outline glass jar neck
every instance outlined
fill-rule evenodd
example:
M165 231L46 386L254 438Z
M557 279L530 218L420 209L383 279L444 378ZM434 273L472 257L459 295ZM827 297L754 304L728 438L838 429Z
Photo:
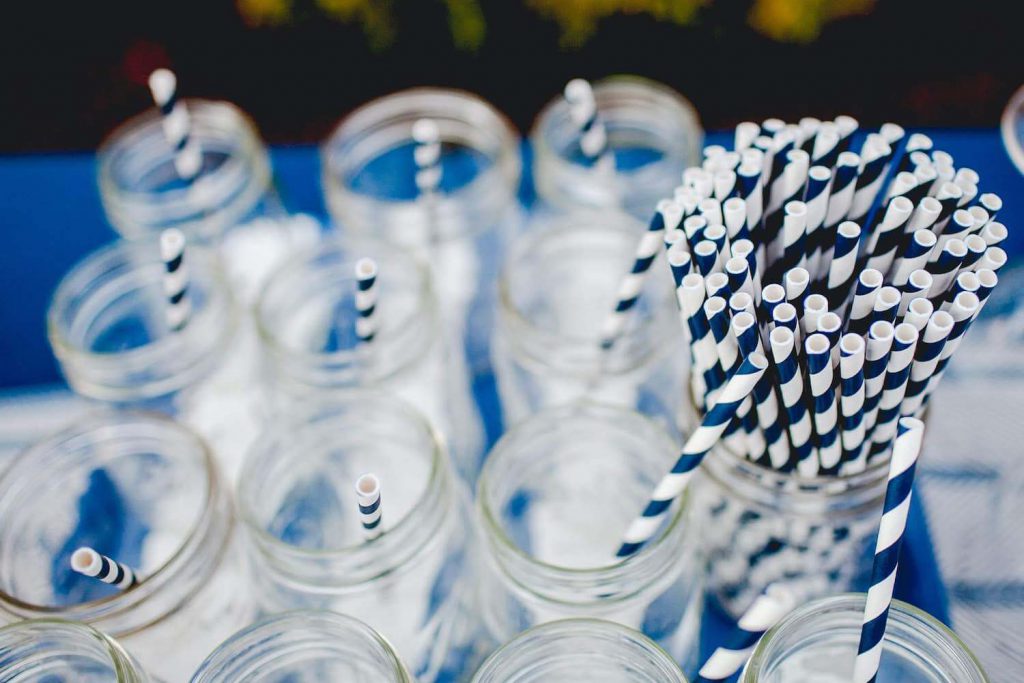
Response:
M155 108L131 119L115 130L99 149L99 182L102 200L111 223L125 238L136 239L174 226L193 238L211 241L249 214L269 189L271 181L269 156L252 121L236 107L226 102L185 100L192 123L190 134L202 151L202 165L196 179L181 181L174 166L174 151L166 139L160 114Z
M168 302L164 289L165 268L155 239L131 242L117 242L95 252L74 267L59 284L51 303L47 319L50 343L68 381L76 392L97 400L120 403L141 402L171 394L204 379L220 361L238 323L237 311L215 256L204 248L189 245L185 254L189 276L187 293L192 312L183 330L171 331L167 321Z
M508 121L493 107L469 92L432 88L417 88L386 96L361 107L344 119L322 146L323 185L330 214L349 230L381 237L389 242L412 247L466 238L494 227L514 203L521 170L517 136ZM431 118L438 126L442 148L440 190L429 197L418 196L412 180L416 171L411 133L414 122ZM410 190L402 195L385 195L378 184L366 179L376 164L387 163L390 174L406 173Z
M790 613L761 639L746 667L741 680L745 683L764 681L784 683L808 680L806 670L798 667L802 664L809 666L826 664L829 672L819 670L813 679L823 682L850 680L859 640L865 601L865 594L846 594L822 599L806 604ZM906 603L894 601L890 609L883 644L881 680L885 680L886 660L897 662L906 680L940 683L987 683L988 679L974 656L955 634L931 616Z
M473 683L537 683L549 681L561 681L576 683L629 680L639 683L686 683L686 679L670 656L649 639L633 630L611 622L583 619L573 619L547 623L524 632L492 655L474 676Z
M304 672L319 680L371 680L386 683L410 683L412 679L388 642L370 627L353 618L326 611L297 611L274 616L245 629L229 639L207 658L192 677L192 683L231 683L242 680L254 683L287 679L293 674L304 680Z
M112 680L118 683L148 683L148 677L128 653L115 641L98 631L84 624L50 619L42 619L20 622L0 629L0 663L5 672L3 680L12 683L30 683L47 680L74 680L83 683L105 683Z
M335 389L400 382L402 377L423 362L440 337L437 309L429 275L419 260L376 239L346 239L321 244L312 251L300 255L278 270L264 289L256 308L257 325L279 386L287 395L301 395L310 389ZM375 314L377 330L372 341L362 344L355 333L359 313L353 300L356 292L355 263L366 256L374 259L378 269Z
M75 495L78 503L49 498L55 515L69 508L94 515L107 514L115 518L91 521L94 526L118 525L117 515L132 516L137 527L158 536L159 554L154 554L153 566L134 567L139 581L131 588L73 604L50 604L22 594L9 564L2 573L8 579L0 584L0 609L24 619L54 617L87 623L116 637L141 630L175 612L208 582L219 565L233 527L231 502L222 485L210 451L201 439L174 422L154 415L110 411L103 413L40 442L23 453L0 477L0 513L7 522L0 532L0 556L12 563L31 531L22 524L47 524L34 516L39 510L38 496ZM136 501L127 500L122 478L136 475L156 462L167 489L183 492L183 498ZM76 528L65 542L65 549L88 542L91 533ZM166 528L156 525L161 505L174 506L174 513ZM153 507L145 511L134 507L145 504ZM48 562L33 553L34 562ZM82 482L90 487L81 492ZM193 520L186 528L184 520Z

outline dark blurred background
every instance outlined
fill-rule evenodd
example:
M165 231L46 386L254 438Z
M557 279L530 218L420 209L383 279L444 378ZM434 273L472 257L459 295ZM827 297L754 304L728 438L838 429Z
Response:
M595 78L613 73L637 73L671 84L695 103L707 129L729 127L742 118L829 116L846 111L869 125L892 119L906 126L996 126L1002 106L1024 79L1024 57L1016 38L1021 25L1019 3L1000 0L953 2L918 0L426 0L191 0L148 2L136 0L60 3L8 0L0 28L0 90L5 94L0 127L0 152L92 148L121 120L150 105L145 76L158 65L175 68L183 95L228 99L252 114L269 143L319 141L344 112L378 95L417 84L456 86L477 92L506 112L525 132L539 108L574 75Z

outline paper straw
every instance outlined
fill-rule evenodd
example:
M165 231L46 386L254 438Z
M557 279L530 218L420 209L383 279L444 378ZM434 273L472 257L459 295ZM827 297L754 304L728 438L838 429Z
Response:
M742 151L750 147L753 141L760 133L760 127L757 123L746 121L748 122L742 122L736 126L734 138L734 149L738 151Z
M870 134L867 139L861 151L861 167L859 172L853 197L848 215L848 219L863 225L875 201L884 179L884 170L892 154L892 149L881 137L875 134Z
M1005 226L1001 223L993 221L984 226L979 235L983 239L987 246L992 247L997 246L1007 239L1008 232Z
M713 179L713 195L719 202L724 202L733 196L737 189L737 178L735 172L728 170L720 170L715 172Z
M763 208L763 187L761 183L761 169L752 165L741 164L738 173L739 198L743 199L746 210L747 226L753 240L760 245L761 241L761 223ZM763 260L758 263L759 268L764 268Z
M838 364L839 354L838 346L842 332L843 321L838 315L833 312L825 312L819 319L817 333L822 334L828 339L831 351L831 359L834 368Z
M979 205L986 210L990 217L989 221L995 221L997 216L1003 205L1002 199L997 195L993 193L984 193L977 197Z
M928 293L929 298L935 298L944 294L954 279L967 253L967 248L962 240L955 239L946 243L937 260L928 263L926 269L933 277L933 283ZM985 261L983 257L979 263Z
M726 228L730 244L734 244L740 240L749 240L750 236L750 232L747 223L747 212L746 203L741 197L731 197L722 203L723 221Z
M953 215L943 232L939 237L936 247L933 250L929 260L933 262L937 260L948 243L953 240L961 240L973 230L976 223L975 218L968 210L958 209Z
M897 313L897 318L903 317L906 313L911 302L925 297L933 282L931 274L922 269L913 271L907 283L902 288L900 304Z
M912 233L911 239L904 251L897 260L893 268L892 284L897 287L903 287L910 278L911 273L926 266L928 261L929 255L937 242L937 237L930 229L919 229Z
M736 630L730 636L724 645L716 648L712 654L701 667L698 674L698 683L713 683L727 680L742 668L749 657L751 652L766 632L791 611L795 603L795 596L776 585L770 585L744 613L738 621Z
M719 296L709 296L703 306L716 347L719 362L725 373L725 377L730 377L738 368L741 362L736 339L730 332L730 324L726 301ZM752 402L747 398L742 403L737 413L737 417L726 429L722 436L723 440L734 450L741 453L746 452L753 461L759 459L765 451L763 440L757 432L756 421L745 420L752 410ZM746 423L752 428L740 430Z
M766 334L770 332L775 327L774 316L774 309L779 305L785 302L785 290L781 285L772 283L763 288L761 296L761 319L763 323Z
M861 233L860 227L852 221L845 221L838 226L833 254L831 255L825 295L828 299L829 309L842 314L850 289L850 285L855 271L858 245Z
M189 322L192 310L189 288L190 278L188 266L185 259L186 238L182 232L175 228L169 228L162 231L159 238L161 259L165 270L162 282L164 294L166 298L165 320L169 330L176 332L181 331Z
M977 272L983 269L989 269L997 273L1007 262L1008 258L1006 252L1000 247L989 247L983 256L974 266L974 271Z
M704 239L713 243L716 249L716 260L713 272L718 272L723 270L725 261L727 260L729 252L729 246L727 238L727 231L722 223L717 223L708 226L704 232Z
M734 257L725 262L725 267L730 293L745 293L753 299L754 289L753 283L750 274L748 262L744 258L738 257Z
M827 300L823 295L817 294L811 294L805 298L803 308L803 315L801 319L801 325L805 336L809 336L818 330L818 324L821 317L828 312L828 304Z
M671 245L667 253L667 258L676 286L681 284L682 279L692 271L692 262L691 257L684 240Z
M784 278L784 284L787 302L794 306L798 317L803 317L804 301L807 294L810 280L809 273L805 268L797 267L786 272Z
M998 277L995 271L987 268L983 268L975 271L979 279L979 288L977 294L982 307L992 291L998 283Z
M945 301L941 304L941 310L948 310L952 305L958 295L963 292L969 292L977 295L981 285L980 280L976 272L969 271L958 273L957 277L952 286L947 294Z
M168 69L160 68L150 74L148 81L151 94L162 115L162 125L165 137L174 151L174 163L177 174L182 180L191 181L198 175L202 165L202 154L198 141L191 133L191 118L184 102L178 99L176 91L176 75Z
M844 149L848 149L852 140L852 136L859 128L859 122L853 117L846 115L840 115L833 119L840 136L840 146Z
M907 226L907 231L912 233L920 229L930 228L934 225L942 211L942 206L935 198L926 196L918 200L914 211Z
M707 221L703 216L697 215L693 215L686 218L682 223L684 232L686 236L688 244L692 247L704 239L703 236L707 226Z
M820 468L826 472L836 471L840 463L842 452L838 429L838 409L835 393L832 387L833 377L831 358L831 348L828 340L824 335L817 333L808 338L805 343L805 349L811 395L814 403L814 423L816 436L815 443L818 453Z
M893 344L886 370L884 388L878 404L878 408L871 433L871 443L868 454L869 462L872 458L882 455L889 447L896 432L896 425L900 412L900 406L904 397L919 336L917 329L905 322L895 327Z
M918 298L911 301L904 318L904 322L911 325L920 332L924 330L934 311L934 307L930 300L923 298Z
M376 261L371 258L365 257L358 260L355 265L357 288L355 295L355 305L358 315L356 322L356 331L359 341L364 344L369 344L375 337L377 330L376 308L378 295L377 288L377 281L378 267Z
M781 420L778 404L769 374L765 374L753 389L753 400L758 420L763 436L770 463L774 469L781 470L787 466L790 454L789 447L784 431L786 427ZM730 324L737 341L741 357L746 358L752 354L763 354L763 345L757 329L756 320L752 314L744 311L735 314Z
M77 573L97 579L105 583L113 585L123 591L137 584L136 575L131 568L99 553L90 547L80 547L72 555L70 559L70 566Z
M595 97L590 82L577 78L569 81L564 89L564 96L569 106L570 117L579 132L579 141L580 149L588 165L595 166L599 165L611 167L614 163L608 149L607 131L598 111Z
M804 117L799 120L798 125L800 131L801 143L801 149L810 154L814 147L815 138L822 123L819 119L812 117Z
M707 277L715 272L719 256L718 248L713 241L704 239L698 242L693 249L693 257L695 265L702 276Z
M898 171L905 171L911 167L911 163L910 154L917 151L926 151L931 149L933 145L932 140L926 135L919 133L913 133L907 139L905 150L905 154L898 164Z
M853 679L854 683L873 683L877 678L882 652L887 619L898 569L898 562L912 496L912 485L923 438L923 422L913 418L902 418L899 423L898 433L890 465L882 516L876 543L871 585L868 591Z
M884 388L885 374L894 339L894 326L883 322L872 326L868 332L864 366L865 386L864 424L865 431L870 431L874 425L880 399ZM863 460L858 463L862 469L866 459L866 451L862 456Z
M895 287L889 286L884 286L878 290L874 303L870 318L872 323L879 321L887 321L895 324L901 299L901 294Z
M786 301L773 308L773 318L776 328L780 327L784 327L792 332L794 336L795 343L799 345L801 337L799 329L799 320L794 306Z
M750 293L755 305L759 304L762 285L757 261L756 250L752 242L748 239L740 239L731 243L731 253L733 257L742 258L747 261L747 266L752 289Z
M442 177L440 132L437 123L430 119L419 119L412 126L412 137L415 143L414 152L414 159L417 169L415 176L415 183L422 196L434 197L438 191Z
M371 540L380 536L383 532L382 521L381 488L379 479L372 472L360 476L357 480L355 486L361 525L363 529L364 539Z
M864 335L871 324L871 314L878 291L883 282L882 272L872 269L867 269L862 271L858 279L847 325L848 331Z
M721 202L712 197L701 200L698 204L698 213L705 218L708 226L724 224L724 216Z
M860 454L865 435L863 407L865 398L864 368L866 344L862 336L854 334L845 334L840 341L840 358L841 396L840 400L841 426L842 462L848 463L857 459Z
M788 416L788 432L798 473L803 476L811 477L818 473L818 464L812 456L811 431L811 422L803 396L803 379L796 357L794 336L790 330L784 327L777 327L771 333L769 339L778 377L781 397Z
M719 363L716 349L707 318L703 310L703 304L706 296L703 277L698 274L692 273L684 277L676 292L683 312L687 319L687 328L690 334L691 346L695 362L694 369L697 375L702 378L708 395L706 401L717 391L724 381L724 372Z
M622 544L616 553L618 557L627 557L637 552L653 537L674 500L685 490L701 461L716 444L729 424L735 416L744 399L749 396L767 366L764 356L755 353L745 358L736 372L725 386L718 401L705 414L701 424L688 439L678 459L668 474L659 482L641 515L631 523L624 536Z
M731 295L731 291L728 274L721 272L715 272L705 278L705 284L707 293L709 297L716 296L726 299Z
M616 295L616 304L610 315L606 318L601 330L601 348L606 350L612 347L624 330L630 314L639 299L646 276L661 246L664 230L676 230L682 218L682 208L672 200L662 200L658 204L647 230L638 243L630 272L623 278Z
M943 231L948 221L957 209L964 195L964 191L958 186L949 182L945 182L939 186L938 191L935 195L935 199L940 203L941 209L939 215L934 224L934 228L939 234Z
M834 122L822 122L818 128L810 150L808 150L813 164L831 168L835 163L835 159L839 152L837 148L839 141L839 134Z
M903 239L904 231L913 211L913 206L910 200L905 197L895 197L889 203L886 209L884 217L874 232L870 236L867 249L868 257L866 267L877 270L883 274L888 273L894 261L899 247Z
M972 270L975 264L982 259L988 247L984 239L979 234L972 234L963 239L967 252L961 264L960 271Z
M809 272L813 273L816 280L821 257L823 231L819 230L824 223L827 211L829 196L829 186L833 175L829 168L822 166L812 166L808 172L808 180L803 199L807 207L806 246L806 257Z
M969 292L964 292L957 296L948 311L954 322L953 327L940 354L938 363L928 382L924 392L921 411L932 393L941 381L949 361L957 349L970 325L976 318L981 308L981 303L978 296Z
M736 292L730 296L728 303L731 313L733 317L741 313L748 313L756 322L756 310L751 296L744 292Z
M916 348L915 355L900 411L901 415L914 417L923 404L924 394L931 376L935 373L941 352L954 325L954 320L948 312L936 311L931 317Z

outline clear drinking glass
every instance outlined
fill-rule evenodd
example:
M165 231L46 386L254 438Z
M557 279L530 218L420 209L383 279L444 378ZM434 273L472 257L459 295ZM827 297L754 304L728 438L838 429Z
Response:
M247 446L261 423L263 413L257 379L258 347L253 333L235 304L217 257L207 249L191 245L186 252L192 315L183 329L175 332L166 323L167 300L163 285L165 270L155 238L113 243L87 256L64 277L54 295L47 317L49 341L71 388L80 395L115 406L164 412L193 428L208 440L225 472L232 480Z
M499 313L492 354L505 423L510 426L543 408L567 404L581 397L633 409L676 425L685 394L684 382L686 355L669 268L660 253L646 277L641 294L624 331L609 351L601 349L600 329L616 304L617 291L623 278L630 270L643 226L634 219L618 212L592 213L577 212L564 217L549 229L531 231L520 236L512 247L499 279Z
M589 619L567 619L531 628L503 646L484 663L473 678L473 683L536 683L554 681L569 683L619 683L626 681L641 683L686 683L686 678L669 655L648 638L636 631L612 622Z
M820 599L797 608L766 634L756 647L741 677L741 683L847 683L851 680L859 640L865 600L864 594L849 594ZM976 658L953 632L929 615L906 603L894 601L889 611L878 679L887 683L987 683L988 679Z
M85 624L49 619L40 619L19 622L0 629L0 681L6 683L148 683L150 679L135 660L114 640Z
M321 148L322 180L330 216L349 232L372 235L417 252L431 267L443 318L452 340L463 340L473 378L489 374L489 346L495 298L494 278L508 238L518 229L521 213L516 197L521 169L518 134L502 114L477 96L462 91L418 87L374 100L345 117ZM436 194L420 197L415 184L414 143L411 136L413 123L427 117L438 125L442 145L440 186Z
M689 499L685 495L670 513L663 528L643 549L622 561L615 556L625 530L643 508L655 486L677 457L677 447L661 427L637 413L598 404L581 403L540 413L508 432L495 446L485 464L478 487L476 517L482 536L478 606L493 645L506 642L522 630L547 621L576 617L604 619L637 629L663 647L684 670L695 669L703 592L702 561L688 517Z
M270 381L279 409L286 409L296 401L342 389L364 386L381 388L400 396L426 416L448 444L457 470L467 481L475 481L483 453L483 427L471 394L464 357L444 343L436 300L427 268L407 251L370 238L356 237L328 241L294 258L271 277L256 306L257 323L271 376ZM355 264L362 257L372 257L378 265L376 318L379 328L371 344L361 345L354 331L358 315L353 298L356 289Z
M403 401L378 391L352 390L301 406L261 435L245 462L238 489L238 505L246 532L250 568L257 599L266 613L299 608L327 609L361 618L390 641L420 681L450 680L473 667L477 630L470 606L469 532L465 525L468 504L461 483L450 472L446 454L426 420ZM365 473L374 473L380 481L383 534L371 540L364 540L354 482Z
M217 648L203 663L192 677L191 683L266 683L286 681L343 681L347 683L413 683L404 665L385 639L361 621L328 611L305 610L274 615L242 630Z
M147 238L171 226L182 230L191 242L219 245L231 283L242 300L249 302L267 273L289 252L296 242L303 243L308 237L304 223L289 224L273 183L269 155L252 120L243 112L228 102L185 99L191 121L191 135L202 151L202 165L195 179L183 182L174 166L174 151L166 139L158 110L154 108L123 123L98 149L98 175L101 199L111 224L126 239Z
M232 505L205 443L189 430L160 416L106 412L46 439L24 452L0 477L0 615L3 620L54 618L84 622L120 640L152 676L168 681L183 681L214 646L250 619L253 611L243 580L242 557L233 540ZM134 569L140 582L124 590L72 571L69 557L81 546L89 547Z
M530 135L533 151L533 170L538 195L548 205L558 210L581 208L602 209L619 208L646 222L653 214L658 201L672 196L673 189L680 184L683 170L700 162L703 134L696 111L686 99L667 86L637 76L615 76L593 83L593 90L599 113L605 125L609 147L615 158L614 173L604 178L599 169L580 162L579 129L571 120L569 105L560 94L540 112Z

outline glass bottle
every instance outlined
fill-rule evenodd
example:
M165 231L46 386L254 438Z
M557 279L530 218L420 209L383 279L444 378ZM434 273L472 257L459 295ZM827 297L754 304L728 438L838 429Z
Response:
M677 458L677 447L661 427L637 413L594 403L580 403L539 413L508 432L491 451L478 484L476 519L482 538L478 603L487 633L495 644L506 642L524 629L553 620L581 617L610 620L638 630L666 650L685 671L695 667L703 597L702 562L688 516L689 500L684 495L656 536L642 550L623 560L615 556L622 534L643 507L657 483Z
M475 665L476 626L470 607L469 532L465 526L467 498L459 480L451 474L446 454L426 420L402 400L381 392L362 389L340 392L300 406L261 435L246 459L238 488L238 506L245 530L251 575L258 602L265 613L301 608L327 609L360 618L389 639L420 681L451 680ZM371 539L364 538L355 484L366 473L373 473L380 482L383 533Z
M296 680L325 681L344 681L350 683L413 683L404 665L385 639L359 620L327 611L301 610L271 616L237 633L211 653L191 678L191 683L265 683Z
M624 331L609 351L601 349L600 329L614 308L621 281L629 271L644 227L626 214L578 212L560 218L554 226L522 234L512 246L499 280L499 312L492 354L505 423L511 426L542 409L586 398L632 409L663 420L668 425L676 425L685 394L684 383L686 353L668 265L659 253L644 282L643 289Z
M802 683L809 680L818 683L846 683L851 680L860 634L865 601L865 594L847 594L820 599L803 605L789 614L763 637L752 654L741 677L741 683ZM985 683L989 680L975 657L955 634L931 616L906 603L894 601L889 610L878 677L879 681L906 683Z
M483 428L470 392L463 354L455 353L443 342L438 310L428 269L410 253L370 237L353 237L328 241L293 258L271 277L256 306L257 326L267 360L272 390L281 409L300 399L358 386L377 387L399 395L427 417L449 446L458 472L468 481L475 481L483 452ZM361 345L354 329L359 316L352 299L356 290L355 263L366 256L374 259L378 267L375 318L378 328L372 342Z
M593 90L599 114L606 128L609 149L615 157L614 172L603 178L601 168L582 164L579 159L579 129L571 119L569 105L561 95L551 100L538 116L530 135L533 151L533 170L538 196L549 206L557 210L584 208L604 210L614 208L621 209L644 221L651 217L659 200L671 197L674 188L681 183L683 169L700 163L703 134L696 111L686 99L667 86L637 76L615 76L593 83Z
M49 619L37 619L19 622L0 629L0 679L6 683L111 683L149 683L150 679L135 660L114 640L85 624Z
M212 648L250 619L253 611L243 580L242 558L234 541L231 502L204 441L186 428L159 416L109 411L98 415L29 447L0 477L0 610L1 620L52 618L84 622L120 640L153 677L169 681L184 680ZM139 582L124 590L71 570L70 556L85 545L133 569Z
M590 619L567 619L533 627L504 645L484 663L473 678L473 683L536 683L551 681L570 683L619 683L626 681L641 683L686 683L686 678L669 655L648 638L636 631L612 622Z

